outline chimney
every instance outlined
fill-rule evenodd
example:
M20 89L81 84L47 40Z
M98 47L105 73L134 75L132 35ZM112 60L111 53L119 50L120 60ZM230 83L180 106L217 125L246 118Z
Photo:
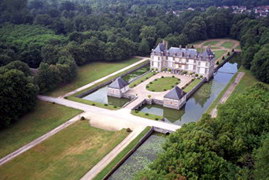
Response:
M168 48L168 42L163 39L163 42L162 43L164 44L166 51Z
M180 51L182 49L182 45L179 45Z

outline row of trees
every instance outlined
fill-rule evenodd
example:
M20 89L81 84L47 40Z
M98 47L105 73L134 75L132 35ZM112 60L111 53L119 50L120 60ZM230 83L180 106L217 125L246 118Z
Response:
M269 160L268 157L269 149L264 147L269 143L269 89L258 83L257 85L249 89L245 94L237 96L234 100L230 100L219 108L217 119L213 119L208 115L204 115L202 119L198 122L185 125L175 133L170 135L164 147L164 151L150 167L149 169L141 172L137 179L262 179L269 176L268 169Z

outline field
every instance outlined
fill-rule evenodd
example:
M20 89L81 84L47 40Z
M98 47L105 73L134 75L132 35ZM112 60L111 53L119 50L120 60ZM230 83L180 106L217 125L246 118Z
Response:
M222 45L222 47L229 49L232 49L234 45L234 43L232 42L224 42Z
M115 132L102 130L96 128L90 127L88 121L80 121L72 125L40 144L9 162L0 167L1 179L18 179L22 180L41 179L59 179L72 180L81 178L84 174L96 164L129 134L124 130Z
M112 63L108 62L96 62L85 65L78 68L78 74L76 79L71 83L61 87L53 91L48 94L49 96L53 96L55 97L63 95L82 86L101 78L114 72L134 63L138 61L140 59L136 58L131 58L133 59L125 60L126 61Z
M215 54L215 58L218 59L226 55L227 51L225 50L213 50L213 51Z
M0 158L16 150L22 146L28 143L46 133L51 130L70 119L81 112L81 111L70 108L64 106L38 101L38 103L35 110L21 118L9 128L0 131Z
M147 88L147 90L155 92L160 92L169 90L176 86L176 85L180 83L180 79L173 77L164 77L156 79L148 84L146 88Z
M203 44L205 46L211 46L215 45L219 43L219 41L209 41Z

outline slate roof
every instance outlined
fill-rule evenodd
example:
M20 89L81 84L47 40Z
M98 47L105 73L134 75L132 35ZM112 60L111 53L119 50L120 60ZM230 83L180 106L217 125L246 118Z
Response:
M195 59L205 60L209 60L215 57L214 53L212 52L210 48L208 48L204 51L203 52L199 52L195 49L191 48L171 47L170 49L166 49L166 45L163 43L159 43L157 47L156 48L152 50L152 54L153 53L157 55L172 56L181 57L185 57Z
M119 77L111 83L108 87L117 89L121 89L130 84L127 83L127 82L120 77Z
M184 91L177 86L176 87L169 91L164 97L165 98L177 100L180 100L184 95L185 94Z

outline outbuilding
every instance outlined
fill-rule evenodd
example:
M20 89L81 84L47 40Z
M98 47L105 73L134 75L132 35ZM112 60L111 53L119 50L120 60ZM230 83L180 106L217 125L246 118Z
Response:
M166 107L179 110L186 102L186 95L184 91L177 86L175 87L167 93L164 97L163 106Z
M108 87L108 96L116 97L118 98L122 98L124 93L128 91L129 89L129 83L124 80L120 77L118 78L111 83Z

